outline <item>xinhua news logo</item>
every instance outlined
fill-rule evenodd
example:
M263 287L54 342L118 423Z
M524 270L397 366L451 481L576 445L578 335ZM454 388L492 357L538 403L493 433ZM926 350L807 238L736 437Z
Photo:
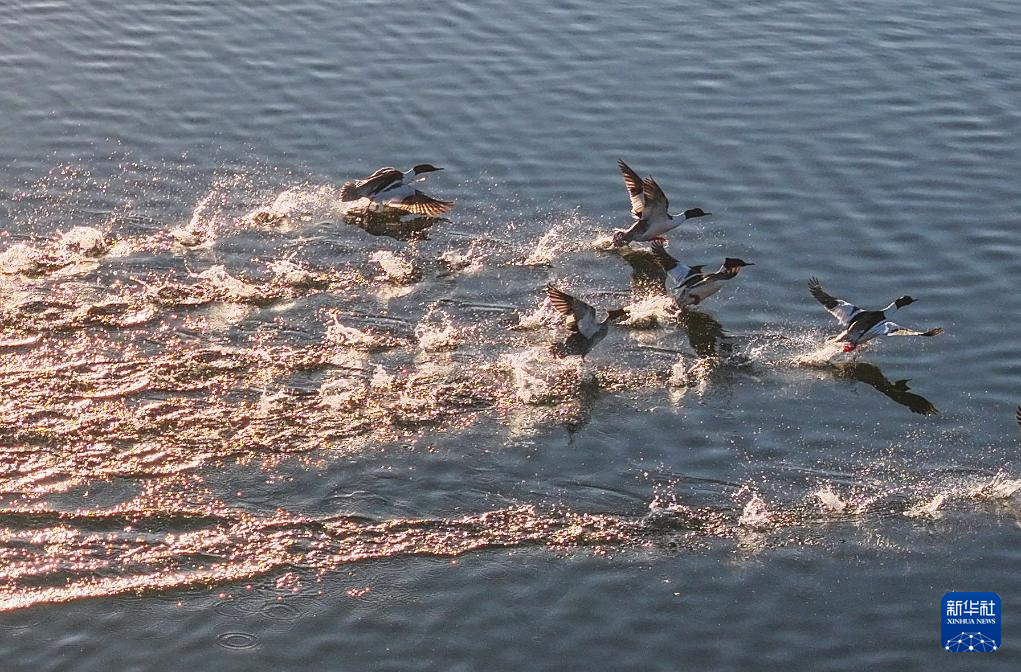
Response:
M942 599L942 623L941 632L943 649L950 652L996 652L1001 646L1001 602L999 596L992 592L947 592Z

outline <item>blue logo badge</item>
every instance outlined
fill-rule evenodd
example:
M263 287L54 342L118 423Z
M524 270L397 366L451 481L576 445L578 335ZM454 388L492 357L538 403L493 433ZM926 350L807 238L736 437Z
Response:
M947 592L942 599L942 647L948 652L990 652L998 650L1001 644L1001 602L999 596L992 592Z

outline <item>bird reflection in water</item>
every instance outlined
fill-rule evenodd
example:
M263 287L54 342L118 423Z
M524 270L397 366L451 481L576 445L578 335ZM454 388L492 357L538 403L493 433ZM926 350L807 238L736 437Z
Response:
M344 222L362 229L371 235L389 237L400 241L423 240L427 238L428 231L443 218L422 216L410 218L404 218L405 213L398 211L374 211L353 209L346 212L344 216Z
M895 402L908 408L915 413L925 415L932 415L938 412L936 408L928 399L911 391L908 385L909 379L890 381L875 364L853 361L852 362L830 363L825 367L838 378L856 380L870 386L882 393Z

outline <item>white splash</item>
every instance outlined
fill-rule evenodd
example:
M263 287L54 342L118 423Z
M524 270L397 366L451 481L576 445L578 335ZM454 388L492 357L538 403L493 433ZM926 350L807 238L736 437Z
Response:
M825 513L836 514L842 514L848 509L848 503L843 500L838 493L835 492L829 484L812 493L812 495L818 502L820 507Z
M377 364L373 374L369 381L369 386L374 389L381 389L389 387L393 384L394 376L388 373L383 366Z
M742 513L738 520L738 524L743 527L754 529L762 529L768 527L772 519L772 515L769 511L764 500L760 496L759 494L753 491L750 499L743 508Z
M257 210L247 215L246 219L256 226L286 231L294 228L298 223L342 218L344 211L338 199L336 188L330 185L303 185L288 188L278 194L272 204L267 208Z
M258 297L261 293L257 287L229 274L223 265L216 265L196 275L199 280L229 298L239 300L246 300Z
M677 313L676 304L670 296L660 295L658 296L651 296L626 306L629 317L620 323L635 329L650 329L654 328Z
M1021 479L1016 479L1010 478L1008 474L1001 470L988 481L979 484L973 487L968 491L967 496L974 499L994 501L992 500L1005 500L1013 497L1016 493L1021 492Z
M519 320L518 324L510 327L515 330L532 330L542 328L551 328L561 323L563 319L556 311L547 299L532 312L518 315Z
M314 279L310 271L288 259L280 259L272 262L269 267L276 277L284 284L291 287L304 287L313 283Z
M936 518L940 516L939 511L947 499L946 493L938 493L929 499L918 503L908 508L904 513L905 516L911 518Z
M475 274L484 269L483 261L486 259L486 255L479 254L474 247L464 251L460 251L448 250L439 255L438 260L446 269L448 274L458 273L469 274Z
M559 360L553 359L543 347L535 347L521 351L505 354L500 359L500 363L511 372L514 393L518 400L525 404L547 403L550 399L562 397L564 380L572 380L579 385L585 372L584 362L578 357L570 357Z
M346 347L364 350L371 349L378 344L377 339L371 334L353 327L347 326L340 322L339 316L334 315L332 324L327 325L326 340L331 343Z
M539 239L529 253L521 263L526 266L544 266L549 265L565 252L570 250L572 246L569 241L573 240L577 233L579 221L577 216L572 216L566 220L549 226L546 231Z
M58 247L61 253L67 256L100 257L109 249L110 245L102 232L92 227L76 226L61 235L58 243Z
M693 391L701 397L705 394L709 386L712 374L719 363L718 357L705 357L691 358L681 355L671 368L671 374L667 385L672 388L671 396L676 403L689 390Z
M387 280L400 284L404 284L412 281L416 279L418 272L416 268L412 262L404 258L398 256L392 252L385 250L377 250L369 255L370 260L380 265Z
M422 350L426 352L432 352L457 348L461 342L461 336L459 331L453 324L449 316L438 310L434 304L415 327L415 335Z
M38 259L41 252L35 248L23 243L16 243L0 254L0 273L13 275L18 274L29 274L38 270L41 265Z
M185 247L210 247L215 241L215 218L212 213L214 200L220 195L218 191L213 190L203 197L195 207L188 223L182 227L171 229L168 233L176 243Z

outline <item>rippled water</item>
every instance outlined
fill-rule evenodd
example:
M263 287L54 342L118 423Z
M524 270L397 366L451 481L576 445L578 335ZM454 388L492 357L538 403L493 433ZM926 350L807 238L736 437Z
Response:
M5 670L210 669L642 669L787 667L794 670L965 665L937 647L939 598L949 590L994 590L1004 600L1004 648L981 665L1016 668L1021 477L1014 409L1021 400L1017 231L1021 12L1014 4L726 2L603 7L580 3L280 3L15 3L0 12L0 129L0 648ZM658 179L678 210L696 205L714 212L670 234L672 255L711 266L731 255L756 264L687 316L671 312L651 256L605 249L609 232L629 219L617 158ZM426 191L458 203L447 219L385 223L354 218L336 198L339 184L385 165L441 165ZM877 307L906 292L918 299L898 322L947 330L939 339L885 339L854 359L823 346L834 325L805 289L811 275L840 297ZM566 335L543 298L549 281L599 306L627 305L632 313L581 361L551 357L550 344Z

